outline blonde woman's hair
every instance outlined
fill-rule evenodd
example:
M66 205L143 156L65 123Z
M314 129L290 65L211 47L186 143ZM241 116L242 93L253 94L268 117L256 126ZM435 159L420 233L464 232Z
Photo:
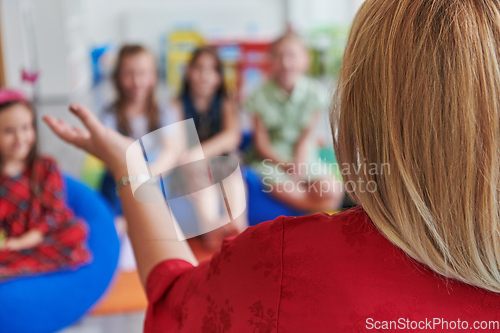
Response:
M355 18L346 49L332 113L332 125L338 161L355 166L363 163L390 166L390 172L374 174L353 172L345 176L345 181L377 182L377 191L373 194L359 187L355 188L354 196L384 235L409 255L438 273L495 292L500 292L500 209L499 200L500 178L500 5L498 0L367 0Z

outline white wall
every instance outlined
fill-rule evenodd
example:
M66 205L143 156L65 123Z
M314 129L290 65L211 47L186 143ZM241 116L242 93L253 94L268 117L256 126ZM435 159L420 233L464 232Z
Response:
M47 99L65 97L75 93L80 93L90 88L90 64L88 46L84 32L85 28L82 14L80 8L81 0L33 0L34 34L37 65L40 71L39 84L39 94L41 98Z
M168 32L177 27L188 26L199 30L210 37L224 36L226 38L235 38L251 36L258 38L273 38L284 30L285 26L284 0L141 0L86 0L84 3L88 28L87 33L92 44L98 44L112 41L119 42L134 42L139 41L156 51L159 47L161 38Z
M357 9L363 0L139 0L84 0L84 11L86 15L87 34L90 38L90 43L96 45L110 41L121 42L133 42L140 41L155 51L160 44L160 38L167 32L178 26L191 26L198 29L210 37L222 36L226 38L246 38L251 37L267 39L274 38L285 30L287 15L291 20L294 27L303 33L313 28L332 24L347 25L351 22Z
M34 10L36 14L35 27L36 51L38 55L38 66L40 70L39 85L41 89L40 94L45 97L56 97L68 95L71 92L69 78L67 74L67 50L65 41L65 29L63 17L63 10L60 0L44 0L40 1L34 1Z
M44 71L54 71L50 84L45 85L45 93L50 95L63 90L63 85L78 85L72 77L84 77L84 74L70 73L69 84L66 77L60 80L57 79L62 60L47 55L52 50L66 51L67 60L78 58L75 63L83 63L83 53L88 54L91 46L109 42L121 43L139 41L156 52L160 46L160 40L169 31L178 26L191 26L214 38L219 37L231 38L250 37L267 39L275 37L284 31L287 16L291 19L295 27L304 32L315 27L334 24L349 24L362 0L74 0L60 0L60 2L79 4L72 10L79 12L81 22L76 22L84 31L79 32L72 28L72 19L65 23L65 17L59 17L52 22L49 7L55 8L54 0L0 0L2 10L0 18L3 38L3 46L7 83L12 86L21 86L20 74L22 69L31 67L26 34L22 25L22 9L25 3L34 3L37 17L42 14L46 21L36 21L36 48L46 52L41 52L38 56ZM62 19L62 30L69 25L65 36L60 36L57 25L61 26ZM83 72L82 66L72 65L70 72ZM74 38L71 31L77 31L78 38ZM71 45L76 40L79 42L79 46Z
M291 22L294 28L304 33L309 31L315 28L334 25L349 25L353 18L359 6L358 3L364 0L289 0L288 11Z
M90 83L88 52L88 46L81 32L82 23L75 20L79 15L71 14L71 5L81 0L0 0L3 49L7 84L11 87L20 88L31 94L31 85L21 81L21 73L23 69L30 71L39 71L40 75L36 85L37 89L37 96L43 99L66 97L70 94L86 90Z
M7 85L11 87L18 88L22 88L21 73L22 69L27 67L28 62L22 22L21 10L22 2L18 0L0 0L0 20L2 36L2 47Z

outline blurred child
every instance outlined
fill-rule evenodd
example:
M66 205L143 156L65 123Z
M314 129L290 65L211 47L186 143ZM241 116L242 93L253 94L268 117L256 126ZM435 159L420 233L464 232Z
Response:
M309 55L299 36L292 32L288 32L272 44L271 56L273 68L271 80L264 84L247 102L247 107L254 115L254 151L250 153L249 158L251 165L261 176L266 189L283 202L300 210L333 210L339 207L344 196L340 182L335 181L320 160L318 146L314 136L314 129L320 117L321 111L327 108L327 94L321 85L305 76L310 64Z
M113 81L117 95L116 100L106 108L101 118L104 125L136 140L151 132L178 121L177 113L163 105L159 104L155 96L155 91L157 83L157 71L155 58L147 49L139 45L125 45L120 49L117 61L117 65L113 74ZM181 148L174 137L167 135L161 137L155 136L153 140L142 140L144 148L152 173L159 174L175 166ZM104 177L101 190L104 195L110 202L114 210L118 232L124 235L126 224L122 216L122 211L119 199L116 194L114 179L108 171ZM120 266L125 269L134 269L135 265L132 250L126 237L123 246Z
M67 268L73 268L89 263L91 256L85 245L87 234L86 226L83 221L77 220L64 204L62 179L54 160L50 158L38 156L33 110L21 92L10 90L0 90L0 231L3 235L0 245L0 277L32 274Z
M216 156L227 156L232 154L238 147L240 141L239 118L234 103L228 95L225 87L222 63L215 48L205 46L195 50L186 69L183 87L175 104L184 119L193 119L196 129L205 157ZM228 217L220 214L220 196L216 193L198 198L195 194L194 204L202 230L210 230L222 224L219 222ZM235 218L234 223L227 224L223 227L204 234L203 239L208 247L219 247L222 239L230 234L243 231L247 224L245 214ZM237 195L245 195L238 192L237 180L227 179L225 186L226 196ZM195 186L193 183L198 177L188 177L196 172L192 171L185 177L190 179L190 186ZM218 165L218 168L226 168L229 174L231 166ZM224 169L218 171L224 174Z
M153 131L178 121L177 113L166 107L159 104L155 96L155 90L157 83L157 73L155 59L149 51L140 45L126 45L121 48L118 57L117 64L113 76L113 81L117 94L117 98L104 112L101 118L104 125L136 140ZM147 153L147 158L150 163L151 170L160 173L173 167L176 162L176 157L180 148L173 137L165 136L154 140L143 140L144 148ZM109 199L115 210L115 215L121 215L121 208L115 192L115 186L113 178L108 172L103 181L102 192Z

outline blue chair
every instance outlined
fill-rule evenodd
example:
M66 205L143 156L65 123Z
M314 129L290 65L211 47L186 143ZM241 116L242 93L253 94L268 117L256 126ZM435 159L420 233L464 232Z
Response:
M301 216L306 215L306 212L301 211L288 206L277 200L268 193L263 192L264 188L260 176L256 171L249 167L242 167L242 174L247 185L248 195L248 205L247 209L248 213L248 221L250 226L252 226L267 221L272 220L282 215L287 216Z
M75 271L68 270L29 277L18 278L0 283L0 332L13 333L46 333L58 331L72 324L85 314L105 292L113 277L118 262L119 248L119 241L113 223L113 216L103 198L86 186L66 175L64 179L67 203L72 208L76 215L85 219L88 223L90 232L88 244L93 254L93 259L92 263Z

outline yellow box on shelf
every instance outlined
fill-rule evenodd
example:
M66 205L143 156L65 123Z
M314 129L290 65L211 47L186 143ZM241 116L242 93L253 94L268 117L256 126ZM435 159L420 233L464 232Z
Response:
M181 87L185 68L190 59L192 53L194 49L205 44L205 40L201 34L195 31L189 30L180 30L174 31L169 35L167 46L166 67L167 71L166 76L168 86L176 93L178 93Z

